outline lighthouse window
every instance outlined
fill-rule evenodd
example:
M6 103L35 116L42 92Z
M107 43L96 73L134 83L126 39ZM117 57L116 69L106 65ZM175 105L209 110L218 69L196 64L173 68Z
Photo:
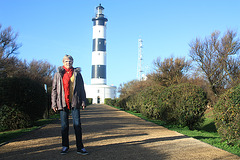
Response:
M99 32L100 34L100 29Z
M97 54L100 55L100 53Z

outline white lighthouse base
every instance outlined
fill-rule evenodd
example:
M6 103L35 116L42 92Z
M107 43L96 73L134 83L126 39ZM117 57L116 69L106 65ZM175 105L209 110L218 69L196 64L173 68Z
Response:
M92 103L95 104L104 104L104 100L107 98L111 98L112 99L116 98L116 86L100 85L87 85L85 84L86 98L91 98L93 99Z

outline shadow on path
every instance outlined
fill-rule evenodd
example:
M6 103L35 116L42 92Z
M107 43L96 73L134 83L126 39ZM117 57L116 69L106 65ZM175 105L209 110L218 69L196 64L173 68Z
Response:
M129 114L106 105L90 105L87 109L81 112L81 118L83 133L83 141L86 148L90 154L86 156L81 156L76 153L75 138L71 120L70 123L70 134L69 138L70 142L70 149L68 155L60 155L61 145L60 121L52 123L32 132L22 136L15 140L7 144L0 147L0 159L9 160L24 160L28 159L41 160L45 159L49 160L56 159L61 160L61 159L104 160L129 160L133 159L138 160L161 160L182 159L186 160L195 159L239 159L239 157L194 139L151 123Z

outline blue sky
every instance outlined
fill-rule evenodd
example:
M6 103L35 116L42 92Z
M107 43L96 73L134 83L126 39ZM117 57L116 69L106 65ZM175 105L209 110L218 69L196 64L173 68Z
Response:
M123 83L136 79L137 73L138 43L138 39L142 37L143 43L143 66L148 74L153 71L153 61L160 56L162 60L171 56L178 57L185 57L189 60L189 43L197 37L202 39L210 35L213 31L217 30L223 33L230 29L236 30L239 36L240 30L240 0L117 0L16 0L0 0L0 22L4 28L10 26L19 34L17 42L23 44L19 51L18 58L29 61L34 60L46 60L53 65L59 66L62 65L62 57L66 54L72 55L74 59L74 67L82 67L82 74L86 84L90 84L91 76L92 30L92 19L95 15L95 8L101 3L105 9L104 14L108 18L106 38L107 40L107 84L118 86Z

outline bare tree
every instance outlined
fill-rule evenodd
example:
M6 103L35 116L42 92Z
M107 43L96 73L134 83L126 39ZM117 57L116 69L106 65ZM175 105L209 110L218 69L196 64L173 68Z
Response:
M155 72L147 76L151 79L160 83L164 86L169 86L175 84L177 84L183 82L186 78L186 74L190 68L191 66L191 61L184 60L186 59L184 58L175 58L175 60L173 57L169 58L163 59L165 60L161 62L160 58L156 58L158 59L154 61L155 71Z
M17 51L21 45L16 43L16 40L18 36L18 33L14 33L11 27L10 26L5 29L2 30L2 26L0 23L0 59L5 59L12 55L17 54Z
M224 37L220 38L220 32L216 31L212 33L210 37L206 37L204 40L197 38L190 43L191 50L190 51L190 56L193 61L197 62L198 66L204 73L210 85L211 90L217 95L221 94L222 91L227 87L232 85L238 76L239 72L239 59L235 59L234 56L239 52L240 46L240 42L237 38L237 33L233 31L229 30L222 36Z
M32 60L27 66L27 70L29 78L39 81L39 82L47 84L49 86L51 86L53 75L55 73L56 69L56 67L52 65L48 62L44 60Z
M119 86L118 91L120 94L120 98L126 98L139 92L146 87L153 85L153 83L149 80L143 81L134 80L130 81L126 83L120 84L120 88Z
M19 60L16 59L13 55L17 54L17 52L18 48L22 45L16 43L16 39L18 35L18 34L13 32L12 28L10 27L7 28L2 30L2 26L0 23L0 77L6 77L13 73L13 71L15 71L16 64L18 64Z
M0 68L1 68L0 75L2 78L11 77L17 77L26 76L27 72L27 65L26 61L22 61L17 58L18 57L12 56L3 60L0 60L0 62L2 66Z
M7 77L28 77L31 79L39 81L41 83L45 83L49 86L51 86L51 83L53 75L56 69L57 68L46 61L41 60L37 61L38 60L33 60L29 63L26 62L26 60L22 61L18 59L18 58L14 56L17 54L17 51L21 45L16 43L16 40L18 36L18 34L13 32L12 28L10 27L7 28L2 30L2 26L0 23L0 77L4 78Z

